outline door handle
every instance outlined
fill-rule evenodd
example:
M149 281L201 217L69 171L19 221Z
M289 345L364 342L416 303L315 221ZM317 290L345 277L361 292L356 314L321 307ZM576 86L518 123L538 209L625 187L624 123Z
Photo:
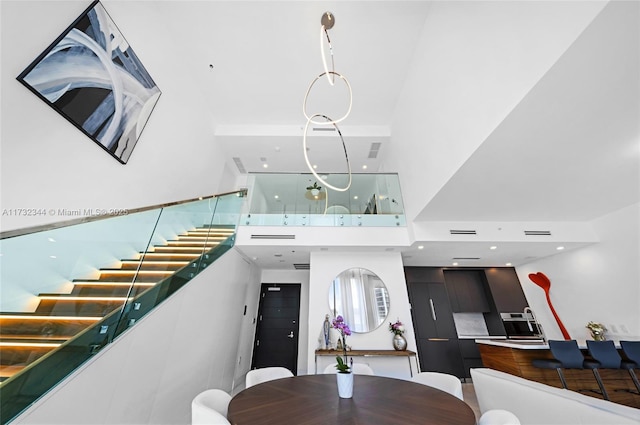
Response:
M433 320L436 321L437 321L437 319L434 306L433 300L431 298L429 299L431 311Z
M286 336L289 338L294 338L294 334L293 331L290 331L290 334Z

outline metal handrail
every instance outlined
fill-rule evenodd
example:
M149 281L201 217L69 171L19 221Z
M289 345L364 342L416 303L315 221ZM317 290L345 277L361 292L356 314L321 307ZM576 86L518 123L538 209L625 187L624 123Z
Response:
M90 222L122 216L120 215L112 215L107 214L103 215L81 217L68 220L23 228L0 232L0 240L61 228L67 227ZM127 209L127 215L172 206L208 199L226 196L234 193L241 197L245 197L248 191L247 187L240 190L202 197L188 199L184 200L132 209Z

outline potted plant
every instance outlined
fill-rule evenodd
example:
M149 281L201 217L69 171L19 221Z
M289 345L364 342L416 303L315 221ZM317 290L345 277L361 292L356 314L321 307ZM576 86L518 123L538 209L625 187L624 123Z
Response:
M313 196L317 196L320 192L322 188L320 185L319 187L317 182L314 182L312 186L307 187L306 190L310 191Z
M344 322L344 318L339 314L332 322L332 327L336 329L340 334L340 338L343 352L341 357L340 355L336 356L337 366L336 364L337 372L336 374L337 378L338 393L340 398L352 398L353 392L353 375L350 367L347 361L347 353L346 336L351 335L350 327Z

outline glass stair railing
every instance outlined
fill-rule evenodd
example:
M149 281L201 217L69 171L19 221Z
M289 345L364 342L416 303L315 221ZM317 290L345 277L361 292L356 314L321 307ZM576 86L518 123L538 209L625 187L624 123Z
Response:
M8 423L35 401L193 278L233 246L245 191L141 211L125 216L102 219L19 235L11 235L0 240L0 271L2 294L0 320L0 424Z

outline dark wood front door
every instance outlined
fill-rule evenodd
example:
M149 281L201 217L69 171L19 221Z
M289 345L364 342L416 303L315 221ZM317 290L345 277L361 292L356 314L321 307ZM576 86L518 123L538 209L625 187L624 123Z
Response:
M297 375L298 341L301 284L270 284L262 283L256 334L253 353L252 369L267 367L280 366L291 370L293 374Z

